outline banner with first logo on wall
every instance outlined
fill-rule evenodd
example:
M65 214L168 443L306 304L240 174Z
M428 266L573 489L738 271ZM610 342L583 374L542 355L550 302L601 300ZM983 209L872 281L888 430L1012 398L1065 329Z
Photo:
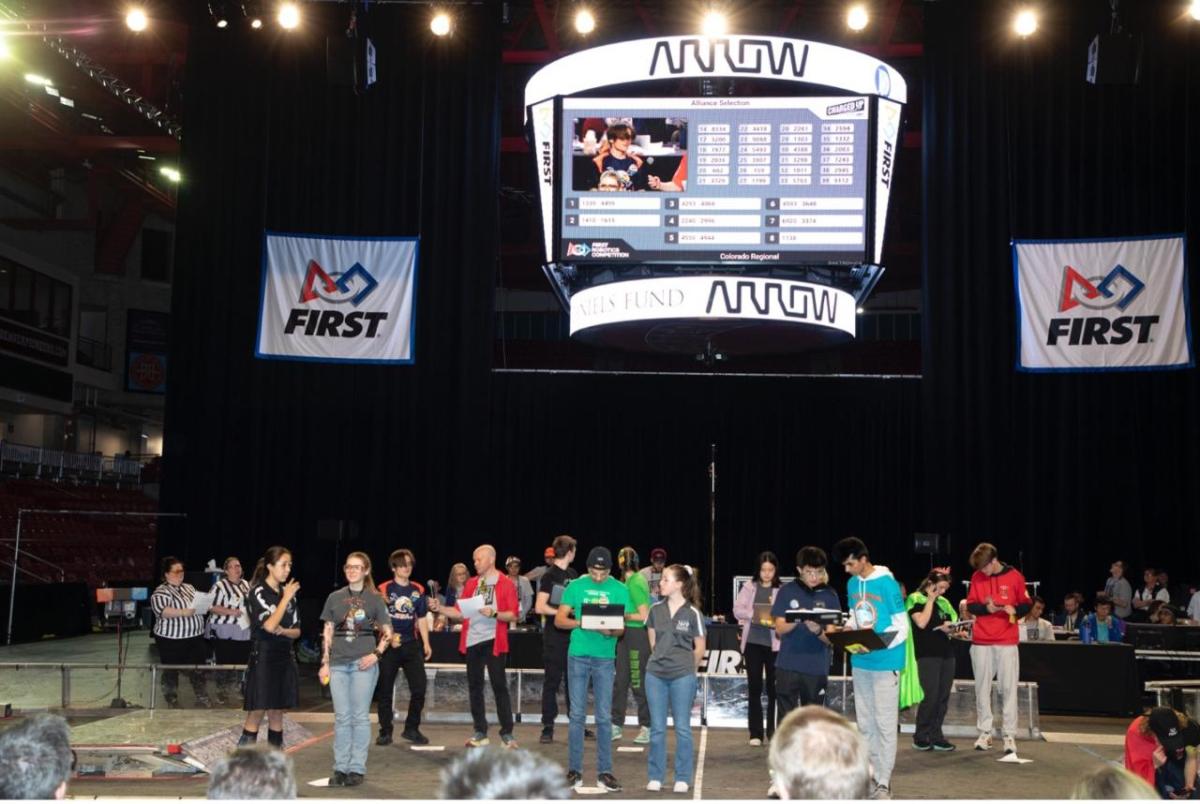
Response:
M1151 370L1193 367L1184 237L1168 236L1117 239L1013 241L1013 265L1017 296L1018 338L1017 370L1034 372Z
M261 299L256 354L258 358L329 362L405 364L413 363L418 238L332 237L300 234L265 232L264 237Z

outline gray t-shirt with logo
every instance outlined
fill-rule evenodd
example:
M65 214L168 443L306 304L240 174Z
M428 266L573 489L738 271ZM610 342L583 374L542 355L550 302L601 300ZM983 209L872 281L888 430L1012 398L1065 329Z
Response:
M703 614L689 604L682 604L672 617L667 600L663 600L651 607L646 626L654 631L654 647L646 667L647 671L660 678L670 680L697 673L694 652L694 639L706 637Z
M348 586L337 590L329 595L325 603L320 620L334 624L334 635L330 655L330 665L353 662L374 651L378 644L377 628L390 627L390 616L387 605L382 596L372 590L364 588L362 592L352 592Z

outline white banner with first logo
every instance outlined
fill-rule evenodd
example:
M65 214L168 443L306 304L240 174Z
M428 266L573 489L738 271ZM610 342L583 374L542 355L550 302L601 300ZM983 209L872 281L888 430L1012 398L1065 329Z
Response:
M264 236L262 285L256 356L261 358L333 362L401 364L413 363L418 238L331 237L267 232Z
M1187 368L1193 366L1184 239L1181 235L1125 239L1013 241L1013 261L1018 307L1018 371L1101 371Z

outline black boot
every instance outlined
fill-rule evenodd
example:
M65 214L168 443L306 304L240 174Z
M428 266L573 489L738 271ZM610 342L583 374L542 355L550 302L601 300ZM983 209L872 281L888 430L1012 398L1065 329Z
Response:
M393 742L393 736L391 727L385 728L381 727L376 741L376 745L381 746L391 745Z
M257 731L251 731L244 729L237 743L238 747L241 747L249 745L254 745L257 743L258 735Z
M268 729L268 742L271 746L282 749L283 747L283 731L279 729L279 731Z

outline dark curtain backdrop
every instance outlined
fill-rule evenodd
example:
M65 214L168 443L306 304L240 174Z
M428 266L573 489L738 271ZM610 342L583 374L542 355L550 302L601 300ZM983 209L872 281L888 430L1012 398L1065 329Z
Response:
M194 566L233 551L251 564L263 547L277 542L294 547L300 579L329 579L334 563L331 546L314 544L318 519L355 521L379 563L401 542L483 530L487 511L477 504L487 469L480 456L487 434L493 260L497 244L499 19L492 6L458 6L456 35L443 42L429 37L427 6L374 6L358 20L378 45L379 84L362 95L326 85L324 36L345 30L349 10L343 5L304 4L305 24L292 35L270 25L260 32L217 31L203 18L191 27L176 264L162 508L190 514L188 530L165 531L161 550L179 552ZM355 235L421 235L414 367L338 366L254 359L263 229Z
M944 2L927 5L924 83L924 456L929 526L957 534L958 567L976 540L993 540L1010 563L1023 556L1027 577L1044 581L1053 606L1073 587L1092 597L1117 557L1132 562L1139 582L1143 565L1165 565L1179 578L1199 579L1197 533L1200 528L1196 371L1115 374L1031 375L1014 372L1017 327L1009 239L1111 236L1188 232L1191 286L1196 287L1197 189L1200 185L1195 150L1200 137L1197 26L1185 19L1180 3L1144 0L1119 4L1127 28L1145 33L1146 49L1139 86L1090 86L1084 79L1088 42L1109 24L1108 0L1073 0L1042 5L1042 28L1025 43L1009 34L1010 3Z

